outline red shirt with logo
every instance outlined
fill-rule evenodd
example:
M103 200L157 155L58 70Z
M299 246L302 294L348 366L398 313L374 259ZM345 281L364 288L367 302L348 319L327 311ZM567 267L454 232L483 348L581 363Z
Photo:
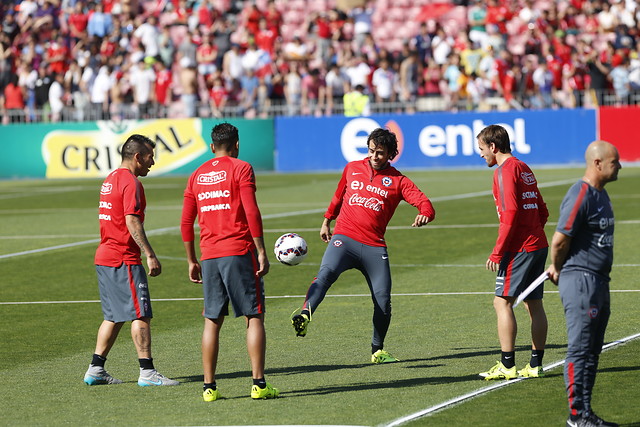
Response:
M254 171L250 163L228 156L223 156L209 160L200 166L190 177L185 190L181 223L182 240L186 242L194 241L193 225L197 216L200 229L201 260L229 256L242 255L255 248L253 237L262 237L263 233L261 216L255 196L256 187Z
M548 243L544 231L544 226L549 215L547 208L539 191L536 179L532 171L525 163L514 157L509 157L494 171L493 184L493 194L500 223L497 241L489 259L497 264L506 252L519 252L523 250L529 252L548 247Z
M137 215L144 224L146 201L143 185L129 169L119 168L110 173L102 184L99 205L99 217L101 241L95 255L95 264L103 266L118 267L124 263L128 265L141 264L140 248L131 235L126 224L126 215Z
M420 214L429 217L429 222L435 218L435 211L430 201L410 179L391 166L376 171L372 168L368 158L365 159L351 162L346 165L334 195L324 216L329 220L337 219L332 233L345 235L363 244L381 247L386 245L384 238L387 226L400 202L404 200L418 209Z

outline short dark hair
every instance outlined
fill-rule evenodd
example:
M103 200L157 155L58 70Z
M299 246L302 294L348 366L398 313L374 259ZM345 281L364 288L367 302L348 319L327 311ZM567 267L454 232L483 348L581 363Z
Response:
M501 153L511 153L511 145L510 141L509 136L505 128L499 125L489 125L482 130L477 136L477 139L481 141L487 145L493 142Z
M386 148L389 155L389 159L392 160L397 156L398 152L397 142L397 138L395 134L387 129L378 128L371 132L367 140L367 145L369 145L369 142L373 142L374 147L382 147Z
M148 151L150 146L152 150L156 146L155 142L149 138L143 135L137 134L132 134L126 141L123 145L121 153L123 160L133 158L136 153L145 153Z
M215 148L222 148L228 151L239 141L239 133L237 128L229 123L225 122L214 126L211 132L211 139L213 144Z

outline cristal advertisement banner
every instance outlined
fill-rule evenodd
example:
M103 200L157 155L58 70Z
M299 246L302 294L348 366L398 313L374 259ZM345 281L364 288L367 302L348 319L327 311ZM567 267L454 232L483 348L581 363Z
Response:
M120 147L129 135L137 133L147 136L156 142L154 175L189 174L200 164L213 156L210 150L210 134L212 127L221 121L202 119L163 119L157 120L113 122L107 121L84 123L9 125L0 127L0 145L4 154L0 159L0 178L79 178L102 177L120 165ZM274 133L272 120L236 120L229 122L238 127L240 135L240 158L250 162L257 171L273 170Z
M483 161L479 157L475 136L487 125L500 124L508 130L512 144L513 153L527 163L538 165L583 163L585 147L596 138L596 110L545 110L536 111L481 113L437 113L410 115L381 115L369 117L349 118L340 117L320 119L314 118L276 118L276 159L275 166L277 171L340 170L347 162L365 157L367 153L367 136L374 128L385 127L393 131L398 137L400 153L393 163L400 168L463 167L483 166Z

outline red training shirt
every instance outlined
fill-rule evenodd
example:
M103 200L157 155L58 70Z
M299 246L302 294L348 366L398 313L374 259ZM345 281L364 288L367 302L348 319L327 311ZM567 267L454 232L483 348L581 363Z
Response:
M261 216L255 196L256 187L254 171L249 163L229 156L223 156L209 160L200 166L190 177L185 190L181 223L181 234L184 242L194 241L193 225L197 216L200 229L201 260L230 256L241 255L255 248L253 237L263 237L263 232Z
M101 241L95 255L95 265L118 267L124 263L128 265L141 264L140 248L131 235L126 224L126 215L137 215L144 224L146 203L144 189L141 183L131 171L125 168L119 168L110 173L103 183L100 192L99 217Z
M500 224L497 241L489 260L498 263L506 252L519 252L523 250L529 252L548 247L548 243L544 231L544 226L549 215L547 208L539 191L536 179L530 168L522 161L514 157L510 157L494 171L493 184L493 193Z
M429 217L429 222L435 218L435 211L430 201L410 179L391 166L376 171L372 168L368 158L365 159L351 162L346 165L334 195L324 216L328 219L332 220L337 218L333 233L345 235L363 244L380 247L386 245L384 238L386 228L394 213L400 201L404 200L417 208L422 215Z

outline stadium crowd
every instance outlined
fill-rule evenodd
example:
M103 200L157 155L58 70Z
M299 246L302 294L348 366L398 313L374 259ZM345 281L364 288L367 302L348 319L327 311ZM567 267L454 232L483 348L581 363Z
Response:
M276 115L357 115L372 111L403 111L567 108L603 105L637 104L636 92L640 87L640 9L634 0L506 0L433 2L429 0L251 0L7 0L0 7L0 93L3 122L66 121L160 117L264 117ZM343 104L353 94L368 101Z

